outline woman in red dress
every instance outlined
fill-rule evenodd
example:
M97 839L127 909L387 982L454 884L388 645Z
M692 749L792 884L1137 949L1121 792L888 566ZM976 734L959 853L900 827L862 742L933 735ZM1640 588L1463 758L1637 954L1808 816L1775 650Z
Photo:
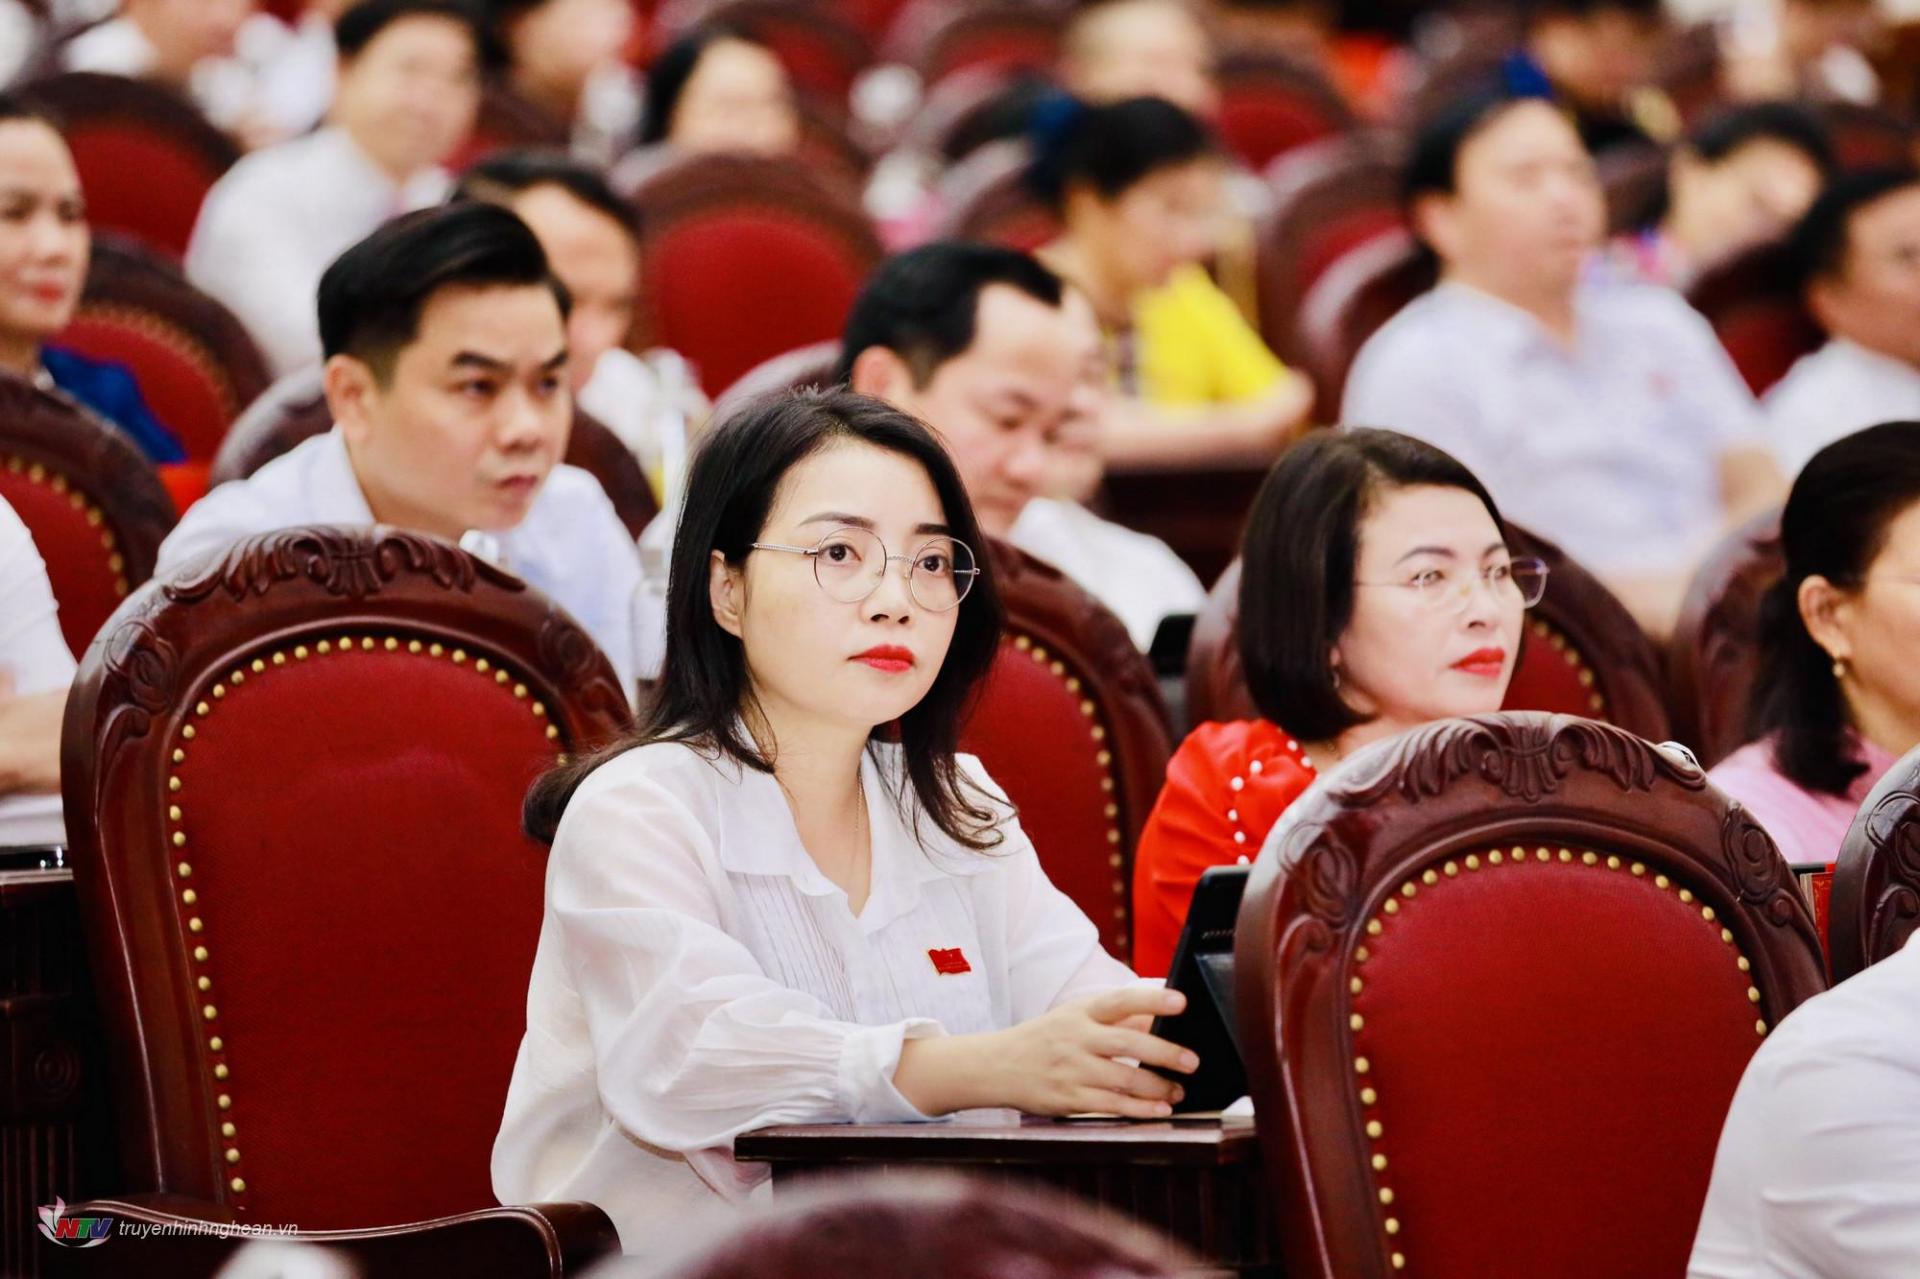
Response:
M1358 748L1434 719L1497 711L1516 663L1524 613L1543 593L1547 569L1539 560L1511 558L1495 504L1481 483L1458 460L1430 445L1389 430L1360 429L1318 434L1293 447L1279 461L1258 494L1243 540L1238 639L1247 685L1261 719L1199 725L1177 750L1137 851L1134 884L1136 970L1146 976L1166 973L1197 880L1207 867L1250 860L1280 815L1319 775Z

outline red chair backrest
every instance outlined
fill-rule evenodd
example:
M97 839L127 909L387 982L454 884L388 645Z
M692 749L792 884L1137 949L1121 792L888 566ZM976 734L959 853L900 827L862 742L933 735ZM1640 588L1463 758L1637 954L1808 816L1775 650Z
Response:
M1769 1028L1825 985L1815 925L1790 871L1765 833L1690 763L1617 728L1573 717L1518 713L1438 722L1368 749L1293 804L1261 852L1241 908L1235 944L1238 1018L1286 1273L1298 1279L1386 1279L1400 1273L1479 1279L1496 1274L1596 1279L1684 1273L1725 1114L1746 1064Z
M31 84L31 95L51 108L75 157L93 229L130 235L177 260L183 257L202 202L214 182L240 157L238 147L181 94L150 82L84 72L65 72Z
M874 42L858 25L829 5L792 4L787 0L695 0L664 7L657 20L663 46L695 23L706 23L746 34L775 52L798 91L843 110L855 80L874 60Z
M1687 300L1707 318L1752 391L1758 396L1781 379L1799 357L1819 348L1824 338L1796 288L1797 274L1783 245L1767 244L1746 251L1704 272L1687 290Z
M1339 421L1345 381L1360 350L1371 336L1407 304L1432 287L1437 277L1435 260L1421 252L1408 232L1395 230L1372 236L1334 261L1303 296L1298 323L1304 365L1315 383L1318 420Z
M1405 225L1400 203L1400 145L1392 136L1363 132L1324 139L1283 155L1266 172L1273 205L1256 233L1261 329L1271 348L1290 363L1307 358L1298 327L1305 296L1333 264L1350 251Z
M1515 557L1536 556L1550 565L1546 594L1527 616L1520 657L1505 698L1505 710L1554 712L1602 719L1653 740L1665 740L1670 730L1663 694L1665 687L1658 652L1624 607L1599 582L1550 542L1510 525L1509 541ZM1196 621L1190 645L1187 678L1188 711L1193 722L1258 717L1246 685L1236 634L1241 563L1237 558L1216 583Z
M78 891L113 1064L123 1177L133 1190L164 1189L222 1205L242 1221L297 1222L306 1230L407 1222L492 1206L488 1157L524 1021L525 994L542 914L545 854L521 833L518 810L529 783L561 754L602 744L627 725L627 706L611 666L567 614L520 581L434 538L381 527L293 529L247 539L128 600L84 662L69 703L63 743L64 796Z
M1837 983L1898 952L1920 926L1920 751L1910 751L1882 777L1863 803L1841 845L1832 877L1827 937L1832 981Z
M1229 150L1251 168L1263 169L1278 156L1315 141L1349 131L1357 125L1354 113L1327 78L1315 66L1274 53L1242 50L1223 57L1217 71L1220 100L1215 127Z
M1134 646L1123 624L1056 569L1005 544L992 545L991 565L1008 612L1007 630L998 658L963 733L962 748L979 756L988 772L1008 793L1050 879L1089 916L1108 952L1125 961L1132 947L1129 903L1133 848L1162 783L1171 750L1170 734L1152 667Z
M249 405L229 433L213 463L209 479L212 486L244 478L301 443L330 429L333 420L322 390L320 369L309 368L282 377ZM637 538L658 512L658 503L637 460L612 431L577 407L564 461L594 474L630 533Z
M137 244L103 238L95 240L86 289L75 318L56 340L86 355L124 364L133 374L149 407L182 443L191 461L209 462L238 413L266 389L272 379L264 357L240 320L220 302L196 288L173 266Z
M940 233L942 238L987 241L1031 252L1060 235L1062 227L1056 213L1027 186L1026 175L1032 156L1024 141L1010 139L979 146L966 159L951 167L940 179L939 192L947 213Z
M999 70L1028 69L1046 71L1054 67L1068 10L1065 5L1001 0L915 0L900 12L886 42L889 60L906 63L918 71L924 84L932 86L953 73L977 69Z
M837 337L859 288L882 255L881 244L863 211L841 192L798 164L744 156L694 155L674 159L645 175L626 192L638 211L642 233L643 309L634 338L635 349L665 345L695 364L708 395L714 395L761 361L805 343Z
M152 466L123 433L59 393L42 391L18 378L0 374L0 494L26 525L47 568L65 639L78 657L129 591L150 577L160 544L175 522L175 510Z
M1689 584L1667 651L1671 704L1677 732L1708 768L1748 741L1749 705L1759 666L1759 612L1763 597L1786 570L1779 538L1779 510L1766 511L1727 535L1703 561Z
M835 339L810 344L774 357L751 369L714 399L711 420L716 423L723 421L748 404L766 395L788 392L805 387L823 387L831 385L841 352L841 343Z

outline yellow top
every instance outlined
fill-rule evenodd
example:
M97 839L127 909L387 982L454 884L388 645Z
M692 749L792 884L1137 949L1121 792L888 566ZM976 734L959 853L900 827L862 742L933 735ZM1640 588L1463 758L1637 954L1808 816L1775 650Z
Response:
M1258 399L1270 393L1289 373L1229 298L1198 264L1177 269L1165 285L1135 299L1133 336L1139 394L1150 403L1171 407L1234 403Z

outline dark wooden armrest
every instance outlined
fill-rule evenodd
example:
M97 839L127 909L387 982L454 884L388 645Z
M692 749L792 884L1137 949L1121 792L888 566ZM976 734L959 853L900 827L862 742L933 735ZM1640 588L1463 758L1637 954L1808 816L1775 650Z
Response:
M202 1279L218 1270L235 1251L255 1238L304 1244L334 1252L351 1261L358 1279L407 1279L426 1274L456 1274L477 1279L557 1279L619 1252L619 1239L609 1218L596 1206L582 1202L499 1207L420 1222L346 1230L271 1230L266 1227L299 1223L238 1224L221 1205L169 1194L143 1194L93 1200L67 1207L66 1218L112 1218L101 1243L88 1248L37 1240L45 1275L96 1279L137 1274L154 1279ZM132 1226L167 1227L169 1233L136 1237L127 1231Z

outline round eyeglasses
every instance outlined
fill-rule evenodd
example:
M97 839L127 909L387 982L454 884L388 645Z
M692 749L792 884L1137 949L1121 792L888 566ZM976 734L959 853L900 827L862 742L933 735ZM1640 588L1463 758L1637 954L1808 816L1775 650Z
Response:
M817 583L830 598L843 603L858 603L870 597L882 582L889 562L903 562L910 595L919 606L935 613L953 609L968 595L979 572L973 552L965 543L949 537L932 537L909 556L891 555L876 532L845 525L828 532L814 547L755 542L752 549L804 555L811 559Z
M1440 568L1424 568L1404 582L1356 582L1355 586L1396 588L1412 592L1417 606L1427 613L1456 614L1469 607L1476 587L1483 587L1497 604L1519 603L1523 609L1535 606L1543 598L1549 570L1545 562L1536 558L1524 558L1488 566L1476 574Z

